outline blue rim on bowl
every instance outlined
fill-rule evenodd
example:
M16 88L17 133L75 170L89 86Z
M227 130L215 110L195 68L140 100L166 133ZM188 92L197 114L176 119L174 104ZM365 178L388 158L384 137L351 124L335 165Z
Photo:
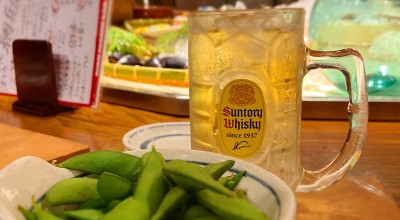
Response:
M134 150L139 149L143 150L150 149L153 144L158 146L162 146L162 148L169 148L190 149L190 126L189 122L164 122L162 123L157 123L141 126L131 130L124 135L122 140L126 150Z

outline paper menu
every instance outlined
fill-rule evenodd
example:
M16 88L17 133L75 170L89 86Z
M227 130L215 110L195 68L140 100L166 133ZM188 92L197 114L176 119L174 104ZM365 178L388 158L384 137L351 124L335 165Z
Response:
M16 95L15 75L13 62L12 43L15 39L37 39L49 41L52 45L52 51L57 60L56 75L56 82L58 90L58 98L60 103L68 104L78 106L91 106L97 104L99 89L99 77L102 70L102 63L105 40L105 34L109 19L109 15L111 0L0 0L0 93L7 94Z

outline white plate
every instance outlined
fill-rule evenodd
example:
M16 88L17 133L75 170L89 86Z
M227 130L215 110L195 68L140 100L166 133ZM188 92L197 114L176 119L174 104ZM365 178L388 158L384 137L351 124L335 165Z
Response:
M235 173L244 170L248 171L237 187L247 190L248 199L255 204L274 220L286 220L295 219L296 209L296 202L294 194L288 186L279 178L273 174L251 163L235 158L219 154L208 152L183 149L157 149L166 160L177 159L181 159L203 165L213 162L217 162L223 160L231 159L236 161L234 167L229 171ZM56 182L74 176L73 172L62 168L58 168L43 160L33 157L23 157L11 163L0 171L0 220L22 220L23 216L16 210L17 205L22 205L28 208L32 203L32 194L37 198L41 198L46 191ZM140 157L146 150L135 150L126 152Z
M123 138L123 143L127 151L128 150L134 150L139 149L143 150L147 149L151 149L151 146L154 145L158 148L181 149L190 149L190 126L189 122L167 122L163 123L156 123L138 127L126 133Z

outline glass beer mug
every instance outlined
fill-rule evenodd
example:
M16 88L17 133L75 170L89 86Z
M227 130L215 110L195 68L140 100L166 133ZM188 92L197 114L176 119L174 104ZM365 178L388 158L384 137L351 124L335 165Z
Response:
M279 176L295 191L311 191L325 188L338 180L347 173L359 158L366 135L368 109L364 65L361 55L357 51L350 49L323 52L309 49L304 45L304 23L305 11L301 9L257 9L253 10L206 12L191 12L188 17L189 42L190 100L191 149L217 152L250 161ZM299 148L302 94L302 80L307 72L319 68L335 69L344 74L349 96L348 115L350 126L349 133L341 151L329 165L317 171L308 171L301 166ZM341 64L341 57L354 57L355 72Z

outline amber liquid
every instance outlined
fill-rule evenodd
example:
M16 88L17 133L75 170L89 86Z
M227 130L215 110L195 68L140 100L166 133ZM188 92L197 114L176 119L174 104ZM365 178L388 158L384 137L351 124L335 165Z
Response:
M233 80L238 79L250 80L258 85L264 98L265 108L264 130L262 143L256 152L249 156L241 158L252 162L278 175L291 187L295 188L303 172L300 164L299 147L299 131L301 111L301 81L304 73L305 51L303 40L303 25L283 24L277 24L271 23L271 15L247 14L234 16L216 16L211 18L195 17L189 18L189 31L190 101L191 139L192 149L210 151L231 155L223 146L220 131L218 114L222 91L227 84ZM274 17L276 22L284 22L282 17ZM259 23L259 27L253 25Z

